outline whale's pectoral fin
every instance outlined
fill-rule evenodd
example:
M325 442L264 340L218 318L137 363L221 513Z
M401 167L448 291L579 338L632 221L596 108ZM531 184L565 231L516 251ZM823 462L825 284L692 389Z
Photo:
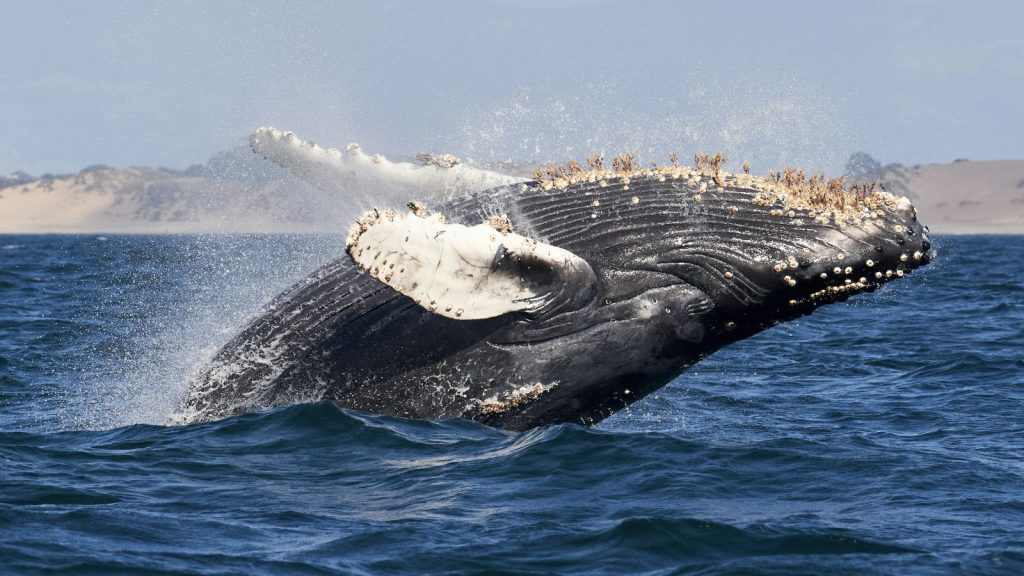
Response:
M353 194L362 189L372 189L378 192L412 192L418 195L480 190L520 181L520 178L465 165L452 155L420 155L421 164L391 161L379 154L367 154L356 144L351 144L343 151L331 148L324 148L312 142L302 140L294 134L266 127L255 130L250 137L250 145L252 150L289 171L293 175L324 191L332 193Z
M418 206L412 213L398 214L390 210L374 210L367 213L353 226L347 242L347 253L360 268L430 311L450 318L467 320L490 318L512 312L520 312L541 316L550 312L581 308L592 301L597 291L596 276L588 263L571 252L511 232L507 219L499 218L474 226L446 223L441 215L429 215Z

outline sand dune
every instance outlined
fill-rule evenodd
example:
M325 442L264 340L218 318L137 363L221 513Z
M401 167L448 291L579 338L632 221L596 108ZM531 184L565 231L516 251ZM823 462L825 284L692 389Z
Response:
M340 203L296 180L284 177L258 182L183 175L165 170L146 168L133 168L124 170L108 170L51 179L40 179L0 189L0 233L160 233L303 232L340 231L345 227L336 223L344 220Z
M947 164L934 164L911 167L889 167L883 174L883 179L902 183L913 200L923 221L934 231L948 233L1000 233L1017 234L1024 233L1024 160L999 160L995 161L959 161Z

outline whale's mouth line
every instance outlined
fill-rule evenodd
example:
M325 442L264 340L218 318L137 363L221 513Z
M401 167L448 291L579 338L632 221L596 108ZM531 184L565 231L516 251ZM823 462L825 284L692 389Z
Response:
M637 320L625 314L620 317L589 317L592 321L585 323L573 322L579 314L575 312L569 312L544 321L542 326L530 327L518 333L518 337L499 340L488 340L487 344L494 348L508 350L524 346L528 347L552 342L570 336L579 336L599 327L605 328L612 325L626 325ZM673 286L684 287L698 297L703 295L703 301L710 302L710 298L705 292L694 286L680 280L673 285L654 287L632 294L627 297L597 306L606 310L629 307L636 300L651 296L651 293ZM712 307L685 309L688 313L696 315L709 311ZM530 319L524 317L523 322L532 323ZM591 312L590 309L578 312Z

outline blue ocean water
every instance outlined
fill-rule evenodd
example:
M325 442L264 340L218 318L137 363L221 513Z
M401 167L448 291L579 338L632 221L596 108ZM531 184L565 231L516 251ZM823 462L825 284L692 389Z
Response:
M592 429L561 425L512 434L466 421L411 421L347 412L325 403L273 410L200 425L169 427L162 424L187 386L188 378L261 304L304 273L341 252L340 238L306 236L0 236L0 571L15 573L387 574L408 573L485 574L1021 574L1024 566L1024 237L938 237L938 262L906 279L719 351L652 397Z

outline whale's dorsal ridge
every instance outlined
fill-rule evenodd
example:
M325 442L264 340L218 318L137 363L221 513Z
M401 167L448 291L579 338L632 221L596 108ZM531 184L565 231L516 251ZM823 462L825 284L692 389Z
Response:
M497 216L477 225L448 224L441 214L430 214L417 205L413 205L413 212L405 213L376 209L366 213L353 227L347 241L347 253L358 267L394 290L412 299L426 310L452 319L477 320L518 312L537 316L583 307L592 301L597 291L597 279L588 262L571 252L512 232L508 220Z

